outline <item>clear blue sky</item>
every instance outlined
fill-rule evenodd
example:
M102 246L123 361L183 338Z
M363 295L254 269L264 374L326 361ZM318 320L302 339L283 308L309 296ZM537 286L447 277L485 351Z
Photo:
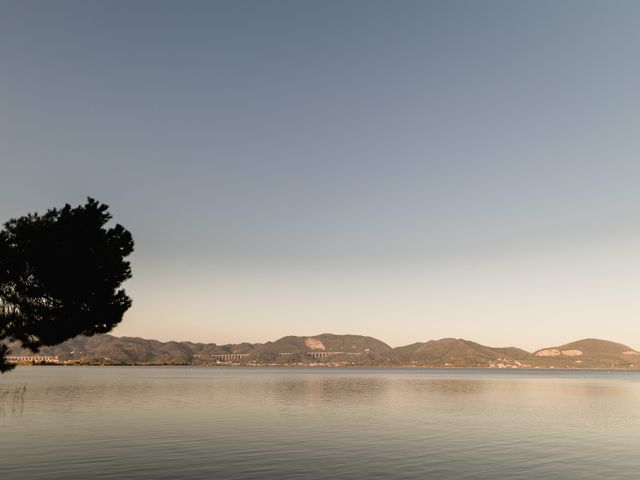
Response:
M590 336L613 339L640 349L640 3L633 1L114 1L4 1L0 3L0 220L93 196L110 205L115 218L133 232L138 246L133 256L134 278L126 285L135 305L115 334L214 342L265 341L287 334L309 335L324 332L369 334L395 345L447 336L464 337L494 346L514 344L532 349Z

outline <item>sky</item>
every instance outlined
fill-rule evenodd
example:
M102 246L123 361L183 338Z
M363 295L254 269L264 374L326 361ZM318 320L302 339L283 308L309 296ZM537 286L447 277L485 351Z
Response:
M371 335L395 346L445 337L461 337L492 346L516 345L531 350L588 337L611 339L640 349L640 17L640 3L633 1L277 1L64 1L3 0L0 4L0 221L67 203L82 204L89 195L109 205L115 220L134 233L133 276L124 286L135 303L113 334L159 339L223 343L246 341L263 342L291 334L347 333Z

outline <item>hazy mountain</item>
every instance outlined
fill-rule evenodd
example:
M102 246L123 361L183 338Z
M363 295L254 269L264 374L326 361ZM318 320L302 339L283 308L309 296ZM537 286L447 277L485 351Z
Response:
M640 353L625 345L609 341L596 339L584 339L559 346L544 348L533 353L536 365L543 367L565 368L569 367L594 368L635 368L640 366Z
M438 340L433 340L423 343L417 343L393 349L393 356L396 363L403 364L437 367L449 366L458 367L486 367L502 365L507 366L520 366L531 362L531 353L514 347L498 348L488 347L474 342L462 339L447 338Z
M206 364L229 363L266 364L314 364L321 363L337 365L380 366L534 368L621 368L640 369L640 353L625 345L604 340L586 339L555 347L544 348L533 353L514 347L490 347L467 340L450 338L421 342L394 348L377 339L365 336L324 334L313 336L287 336L271 342L253 344L247 343L220 345L214 343L168 342L132 337L117 337L107 334L93 337L80 336L56 346L43 348L41 354L58 356L61 360L82 363L132 364ZM30 353L13 345L12 354L26 354Z
M279 353L283 352L292 353L315 352L331 352L362 353L371 351L380 353L390 351L391 347L381 341L371 337L356 335L337 335L325 333L311 337L291 336L287 336L272 342L268 342L260 346L259 351L264 352L272 352Z
M323 334L311 337L289 336L263 344L253 344L247 343L222 345L172 341L164 342L134 337L117 337L106 334L92 337L79 336L56 346L42 348L40 354L45 355L56 355L62 360L84 362L126 364L134 363L149 364L171 364L212 363L228 360L224 355L241 355L235 361L251 362L296 363L316 363L319 359L309 353L327 354L319 360L342 358L352 360L357 357L377 353L390 351L391 347L375 338L356 335L345 335ZM13 354L29 354L29 352L14 345L11 347Z

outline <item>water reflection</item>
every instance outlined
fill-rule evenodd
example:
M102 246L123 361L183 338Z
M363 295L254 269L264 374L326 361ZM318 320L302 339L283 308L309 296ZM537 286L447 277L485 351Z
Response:
M339 478L343 479L400 478L494 479L505 478L633 478L640 465L635 449L640 439L640 374L634 373L609 374L600 372L565 373L472 371L183 368L76 368L24 368L0 378L2 392L29 385L22 398L23 415L6 414L3 419L3 437L13 439L0 447L8 460L2 464L9 478L245 478Z
M18 387L5 388L4 390L0 390L0 417L4 417L7 415L15 416L22 415L24 408L24 399L27 387L26 383L25 385Z

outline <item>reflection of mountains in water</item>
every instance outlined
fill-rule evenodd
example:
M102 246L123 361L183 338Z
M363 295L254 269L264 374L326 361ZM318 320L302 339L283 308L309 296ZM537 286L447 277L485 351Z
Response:
M357 335L323 334L309 337L297 336L287 336L272 342L254 344L248 343L223 345L173 341L163 342L138 338L103 335L92 337L80 336L54 347L43 348L40 354L57 356L62 361L85 363L131 364L273 364L277 365L298 364L318 364L367 366L519 368L599 368L640 369L640 353L625 345L604 340L586 339L555 347L547 347L532 353L516 347L495 348L482 345L468 340L449 338L416 343L394 348L375 338ZM13 354L26 354L25 350L12 346Z

